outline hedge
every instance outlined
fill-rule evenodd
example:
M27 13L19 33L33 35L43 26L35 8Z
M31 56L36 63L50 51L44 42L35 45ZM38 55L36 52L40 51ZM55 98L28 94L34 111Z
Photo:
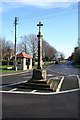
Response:
M13 65L14 61L3 60L1 61L2 65L9 65L7 64L12 65Z

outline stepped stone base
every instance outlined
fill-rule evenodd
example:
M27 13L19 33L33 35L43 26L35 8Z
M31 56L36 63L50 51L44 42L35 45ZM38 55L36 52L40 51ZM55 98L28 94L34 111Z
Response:
M33 72L32 80L39 80L43 79L46 80L46 70L40 69L34 69Z

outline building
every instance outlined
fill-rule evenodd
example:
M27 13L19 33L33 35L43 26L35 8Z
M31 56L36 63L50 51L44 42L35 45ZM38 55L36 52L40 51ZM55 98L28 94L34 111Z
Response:
M17 69L19 70L23 70L32 69L32 59L33 57L31 55L27 54L24 52L17 54Z

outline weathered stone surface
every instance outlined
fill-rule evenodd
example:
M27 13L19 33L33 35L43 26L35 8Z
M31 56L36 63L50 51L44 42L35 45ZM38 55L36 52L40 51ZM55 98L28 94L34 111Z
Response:
M40 29L42 28L40 27L44 25L42 24L41 23L40 21L39 24L36 25L39 27L39 32L37 36L38 38L38 62L37 69L34 69L33 72L32 80L39 80L44 79L45 81L46 77L46 70L43 70L42 67L42 35Z
M37 36L38 38L38 64L37 69L42 69L42 37L43 37L41 33L41 26L43 26L43 25L40 21L39 24L36 25L39 27L39 32Z
M33 73L32 79L35 80L39 80L44 79L45 81L46 77L46 70L39 69L35 69L34 68Z

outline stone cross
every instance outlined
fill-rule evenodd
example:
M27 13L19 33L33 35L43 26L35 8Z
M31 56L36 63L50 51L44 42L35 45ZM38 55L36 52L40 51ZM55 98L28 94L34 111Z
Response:
M42 37L40 29L42 28L40 27L44 25L43 24L42 25L40 21L39 24L36 25L39 26L39 32L37 36L38 38L38 64L37 69L42 69Z
M39 26L39 32L42 32L40 30L41 26L43 26L43 24L41 24L41 22L39 22L39 24L36 25Z

